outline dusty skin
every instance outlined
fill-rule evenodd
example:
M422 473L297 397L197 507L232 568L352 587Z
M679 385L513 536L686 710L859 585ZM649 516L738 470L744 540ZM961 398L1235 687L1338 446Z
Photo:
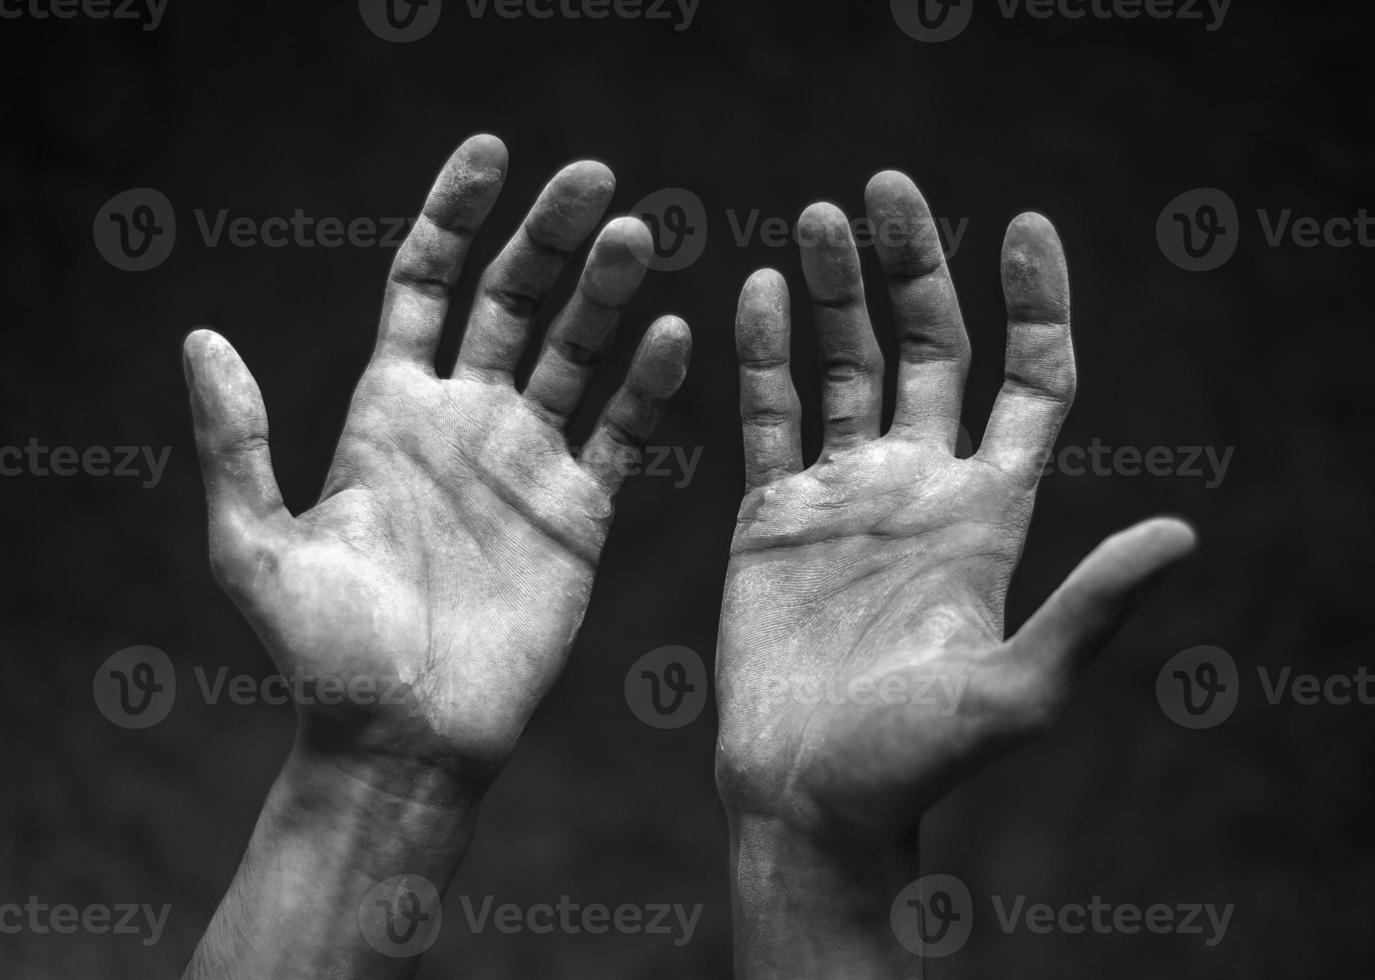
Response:
M799 222L803 268L822 354L824 446L811 467L801 457L799 405L789 365L790 298L781 275L762 269L744 287L736 319L747 483L725 585L717 664L720 723L716 777L732 823L738 976L751 978L918 976L921 961L896 945L888 916L893 896L920 871L916 834L923 814L956 780L1050 724L1078 674L1135 606L1143 587L1194 548L1194 532L1176 519L1151 520L1106 540L1011 639L1004 639L1004 599L1025 540L1039 479L1076 389L1066 259L1048 220L1030 213L1011 222L1002 251L1002 281L1009 318L1005 378L981 445L970 459L954 455L970 347L932 213L913 183L902 174L885 171L870 181L865 200L872 225L912 230L900 239L876 242L894 309L900 352L894 420L888 433L879 433L884 363L867 312L859 259L847 217L834 205L813 204ZM948 704L930 699L931 690L946 691Z

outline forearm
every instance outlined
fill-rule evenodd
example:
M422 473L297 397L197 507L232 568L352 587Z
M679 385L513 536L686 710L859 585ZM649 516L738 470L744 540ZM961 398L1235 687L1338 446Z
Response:
M383 895L370 893L379 883L403 875L420 876L442 895L461 861L471 835L477 801L446 773L342 757L297 743L269 795L238 872L185 973L186 980L293 977L396 978L412 976L433 922L423 916L439 911L413 888L416 877ZM386 928L389 903L393 920L390 940ZM419 897L418 905L405 896L408 890Z
M874 846L862 841L840 846L823 845L774 820L730 813L737 980L921 980L921 960L898 944L890 920L892 903L904 886L917 877L915 840Z

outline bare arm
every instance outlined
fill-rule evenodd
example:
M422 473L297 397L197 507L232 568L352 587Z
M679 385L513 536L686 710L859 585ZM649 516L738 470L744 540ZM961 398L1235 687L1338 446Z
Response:
M191 978L410 976L436 922L438 900L466 851L483 793L505 764L524 726L563 666L584 612L622 477L685 372L691 338L683 321L663 317L647 331L625 379L579 458L572 457L563 431L641 278L652 241L638 219L613 220L597 237L574 297L556 320L535 371L522 392L512 379L541 301L570 258L602 220L615 184L608 168L588 161L567 166L547 186L516 235L482 278L453 373L436 373L435 354L464 255L504 181L507 151L497 139L477 136L450 159L392 267L375 352L360 381L320 502L297 517L285 510L272 473L264 402L247 368L224 339L198 330L186 342L187 373L209 504L211 555L215 571L283 671L307 678L294 752L273 789L237 877L186 973Z

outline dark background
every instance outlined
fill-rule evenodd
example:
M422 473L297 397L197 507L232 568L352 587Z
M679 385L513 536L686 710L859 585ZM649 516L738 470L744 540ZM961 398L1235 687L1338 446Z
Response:
M703 0L688 31L664 22L474 19L456 2L427 39L402 46L370 34L353 3L171 3L158 31L113 21L0 20L5 355L0 360L0 445L172 446L170 467L154 490L120 478L3 477L3 679L0 686L0 901L172 903L167 934L152 948L131 937L0 936L0 977L176 977L228 883L292 734L290 710L179 701L169 720L143 733L111 726L91 700L92 672L113 651L138 643L167 650L189 690L193 666L267 675L270 661L208 572L201 500L178 351L189 327L211 323L231 339L259 379L270 411L278 477L294 510L312 503L374 331L388 249L206 248L194 232L193 208L252 215L412 215L449 150L473 131L497 132L512 150L511 179L464 276L471 285L554 169L583 155L606 160L618 174L617 210L664 186L692 189L710 213L707 252L688 272L654 275L629 313L620 353L589 407L596 412L636 335L661 311L684 315L696 333L691 375L653 443L704 448L694 481L636 477L626 487L590 609L570 666L482 811L477 842L450 895L444 933L422 977L727 977L730 963L726 828L712 783L713 709L679 731L655 731L634 719L621 692L627 667L656 646L685 645L712 663L719 596L742 477L731 332L736 290L753 268L776 264L793 281L797 310L796 372L816 447L815 353L795 249L733 242L725 209L788 218L823 196L858 214L867 177L886 166L913 173L939 214L971 219L953 268L976 351L965 420L977 441L1000 377L1003 325L996 259L1006 221L1032 207L1057 221L1073 265L1080 394L1062 445L1237 447L1221 487L1188 477L1048 476L1008 613L1014 628L1104 535L1157 511L1184 514L1201 530L1202 551L1123 632L1052 735L962 787L929 815L923 865L1012 900L1236 903L1226 940L1210 950L1200 937L1004 935L984 912L965 951L931 971L947 977L1352 977L1371 970L1370 707L1267 705L1254 678L1257 665L1332 676L1369 660L1371 260L1367 249L1267 247L1254 218L1258 207L1348 218L1371 202L1368 5L1235 3L1220 31L1192 22L1003 19L981 2L969 31L950 44L919 44L898 29L887 5ZM458 892L504 901L705 903L695 940L678 949L665 937L468 934ZM1175 727L1155 703L1155 675L1173 653L1205 642L1228 649L1248 679L1233 718L1206 732ZM1246 227L1235 259L1215 273L1182 272L1156 247L1155 219L1177 193L1209 185L1229 191ZM93 247L92 217L114 193L147 185L174 201L182 233L171 259L149 273L118 272ZM871 280L871 307L887 344L887 295Z

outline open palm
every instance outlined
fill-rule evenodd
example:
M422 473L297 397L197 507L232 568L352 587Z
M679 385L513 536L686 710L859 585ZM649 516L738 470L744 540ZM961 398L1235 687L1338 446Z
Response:
M298 677L305 733L356 751L442 765L480 783L494 775L565 660L582 617L622 476L685 372L690 342L684 323L667 317L650 327L619 390L578 459L571 454L563 431L642 276L650 233L637 219L617 219L605 227L593 247L574 297L555 320L537 365L523 392L512 380L540 303L570 258L603 218L615 183L604 165L580 162L562 170L545 189L514 238L483 276L452 376L440 378L433 363L454 286L471 239L497 198L506 170L506 150L494 137L474 137L454 152L392 267L375 353L358 386L319 504L295 518L283 506L268 457L266 413L256 384L228 342L206 330L186 341L187 368L211 515L211 554L217 574L263 638L282 672Z
M799 441L799 406L788 367L790 319L786 284L769 269L754 275L743 291L737 325L747 477L725 591L717 666L721 721L717 777L733 810L782 820L808 833L904 835L950 783L990 756L1038 730L1054 716L1075 670L1103 645L1129 611L1136 588L1192 548L1192 531L1176 520L1149 521L1101 545L1014 638L1003 639L1003 603L1030 521L1038 478L1074 392L1067 272L1059 241L1046 219L1024 214L1009 229L1003 252L1003 281L1009 316L1006 380L978 453L965 460L954 455L969 346L931 212L910 179L891 171L874 177L865 195L899 330L898 400L891 430L879 435L883 363L868 317L858 257L845 215L829 204L810 207L800 223L804 268L823 351L825 439L821 458L804 470Z

